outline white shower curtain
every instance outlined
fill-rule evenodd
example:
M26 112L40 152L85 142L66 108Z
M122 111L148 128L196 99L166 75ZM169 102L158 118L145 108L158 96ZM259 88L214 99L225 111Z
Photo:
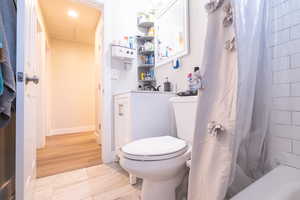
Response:
M264 141L268 125L270 98L270 93L271 74L268 63L269 57L267 48L268 44L266 40L268 31L267 4L268 0L225 0L222 6L208 15L208 26L202 69L205 89L200 92L192 156L192 164L189 182L188 200L223 200L228 192L234 194L249 184L260 175L260 169L263 162L263 153ZM224 27L223 20L226 15L224 8L229 2L233 6L234 25ZM214 132L212 128L216 124L222 127ZM235 50L232 46L235 42ZM225 50L224 46L230 47ZM213 132L217 135L209 134Z

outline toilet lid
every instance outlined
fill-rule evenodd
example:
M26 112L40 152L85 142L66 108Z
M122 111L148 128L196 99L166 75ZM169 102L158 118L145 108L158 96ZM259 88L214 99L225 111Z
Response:
M188 146L186 142L186 141L174 137L168 136L163 136L161 137L156 137L137 140L122 147L121 150L124 156L130 159L139 160L157 160L168 159L182 154L187 151Z

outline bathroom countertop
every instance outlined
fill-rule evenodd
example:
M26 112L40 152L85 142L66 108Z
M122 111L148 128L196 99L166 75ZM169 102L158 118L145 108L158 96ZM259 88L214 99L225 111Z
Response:
M171 95L175 95L175 94L174 92L170 92L156 91L151 91L135 90L127 90L129 91L119 92L115 93L114 96L116 95L120 95L128 93L141 93L152 94L150 93L157 94L162 94Z

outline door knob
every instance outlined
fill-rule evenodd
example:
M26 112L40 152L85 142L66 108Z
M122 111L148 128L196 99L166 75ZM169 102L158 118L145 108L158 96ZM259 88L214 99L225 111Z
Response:
M32 82L37 85L39 82L39 78L35 75L32 77L26 76L25 83L28 84L30 82Z

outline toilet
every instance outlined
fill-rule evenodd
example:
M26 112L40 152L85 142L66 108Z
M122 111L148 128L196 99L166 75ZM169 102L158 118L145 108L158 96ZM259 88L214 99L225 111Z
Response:
M193 137L196 117L197 103L197 99L196 95L191 97L176 97L170 98L170 102L172 103L174 111L177 131L177 137L167 136L154 137L137 140L125 145L121 148L119 153L120 161L120 165L130 174L143 179L142 192L141 194L142 200L175 200L175 190L180 184L187 170L186 164L191 158L191 148Z

